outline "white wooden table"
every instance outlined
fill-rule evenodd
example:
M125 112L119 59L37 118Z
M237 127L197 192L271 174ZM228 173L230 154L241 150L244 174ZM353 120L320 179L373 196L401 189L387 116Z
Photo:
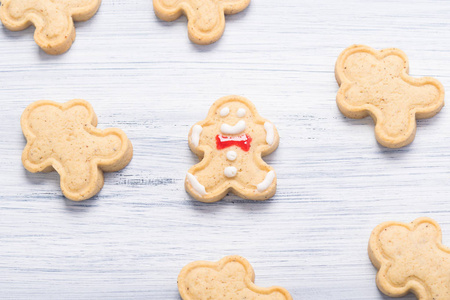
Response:
M445 243L450 244L450 113L446 106L435 118L419 121L416 139L410 146L397 150L384 149L375 142L372 119L353 120L343 117L336 107L335 98L338 87L334 78L334 63L340 52L353 43L367 44L375 48L399 47L409 55L412 76L433 76L450 88L450 2L446 0L254 0L245 12L227 18L226 33L218 43L208 46L198 46L188 41L185 17L171 24L155 18L150 0L104 0L98 14L90 21L77 24L77 38L70 52L60 56L50 56L38 49L32 38L33 29L15 33L0 27L0 99L1 103L0 172L0 299L179 299L176 282L179 270L193 260L217 260L226 255L238 254L247 258L256 270L256 284L261 286L280 285L290 291L294 299L389 299L376 290L374 269L367 256L367 242L372 229L381 222L391 220L409 222L420 216L432 217L441 224ZM217 99L228 94L239 94L253 101L262 116L275 123L282 138L278 150L265 159L278 171L278 189L274 198L265 202L244 201L232 195L215 204L203 204L189 197L183 186L186 171L198 160L186 145L189 127L204 118L210 106ZM25 143L19 123L20 114L29 103L42 99L64 102L74 98L84 98L92 104L99 118L99 128L121 127L134 144L134 159L123 171L106 175L104 188L97 197L79 203L70 201L61 196L58 174L31 174L23 168L20 158Z

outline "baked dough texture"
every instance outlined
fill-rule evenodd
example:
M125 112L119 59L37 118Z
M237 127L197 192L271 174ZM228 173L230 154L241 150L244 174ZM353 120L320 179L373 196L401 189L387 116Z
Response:
M50 101L38 101L31 104L26 108L21 118L21 127L27 143L22 155L22 161L25 168L31 172L49 172L55 170L59 173L61 190L66 197L75 201L85 200L92 197L100 191L104 183L103 171L108 172L117 171L125 167L131 160L133 153L132 145L123 131L116 128L101 130L97 128L97 118L90 104L83 100L76 99L63 104Z
M191 263L183 268L178 277L178 286L180 295L183 300L202 300L206 299L223 300L240 300L244 299L251 300L292 300L291 295L283 288L276 286L268 288L263 288L259 287L254 284L255 276L254 270L247 260L240 256L227 256L217 262L199 261Z
M337 104L341 112L349 118L363 118L369 115L375 120L375 133L377 141L383 146L391 148L398 148L409 144L414 140L416 129L416 119L429 118L438 113L444 105L444 89L441 83L432 77L414 78L409 75L409 64L407 56L403 51L393 48L378 51L364 45L354 45L343 51L338 58L335 68L336 79L340 86L337 96Z
M34 35L35 42L47 53L55 55L64 53L70 48L76 36L75 32L74 21L85 21L91 18L97 12L102 0L1 0L2 4L0 8L0 18L5 27L13 31L23 30L33 24L36 28Z
M186 15L188 22L188 34L191 41L196 44L205 45L216 42L222 35L225 29L225 14L235 14L241 12L250 4L250 0L153 0L153 4L155 13L159 18L165 21L173 21L179 18L182 14Z
M199 158L201 162L193 166L188 172L185 182L185 187L188 193L197 200L204 202L215 202L225 197L228 192L232 192L245 199L260 200L266 200L275 194L277 182L275 171L262 160L262 156L270 154L279 146L279 135L274 125L269 121L261 117L256 110L255 106L247 99L239 96L228 96L220 99L213 104L205 120L199 122L192 127L189 134L189 145L191 149Z
M385 294L392 297L401 297L410 292L414 293L419 300L450 300L450 249L442 245L442 238L440 226L433 220L428 218L419 218L409 224L397 222L385 222L376 227L371 234L368 252L373 265L379 270L376 279L378 288Z

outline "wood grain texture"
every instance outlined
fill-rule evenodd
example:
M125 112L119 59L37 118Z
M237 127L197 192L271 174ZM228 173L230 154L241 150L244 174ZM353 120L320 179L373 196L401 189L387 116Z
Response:
M215 45L198 46L188 41L185 17L169 24L154 17L151 0L104 0L97 15L87 22L77 23L77 39L69 53L56 57L47 55L36 46L32 38L33 28L15 33L0 27L0 96L2 107L0 146L0 180L2 187L0 206L0 294L3 299L178 299L176 279L181 267L194 260L216 261L226 255L238 254L247 258L254 268L257 286L281 285L296 299L387 299L375 287L375 273L367 254L367 244L372 229L381 222L392 220L408 222L423 215L433 218L441 224L445 244L450 246L450 130L450 114L446 106L435 118L418 121L416 140L409 146L398 150L383 148L375 142L372 119L352 120L342 116L334 103L338 87L334 77L334 63L340 52L351 44L360 43L376 48L397 47L405 51L410 60L410 76L433 76L449 88L450 78L450 2L446 0L362 0L282 0L254 0L245 12L227 17L225 35ZM205 117L211 104L217 99L230 93L245 96L255 104L260 114L276 124L281 139L279 149L265 159L277 171L278 191L274 198L265 202L244 201L232 196L214 204L203 204L190 198L182 187L186 171L199 160L188 148L187 135L191 125ZM99 128L121 127L134 145L134 159L123 171L105 175L105 187L94 199L78 203L66 200L60 192L58 174L30 174L22 167L20 159L25 142L19 123L21 113L30 102L43 99L63 102L81 97L91 103L99 118Z

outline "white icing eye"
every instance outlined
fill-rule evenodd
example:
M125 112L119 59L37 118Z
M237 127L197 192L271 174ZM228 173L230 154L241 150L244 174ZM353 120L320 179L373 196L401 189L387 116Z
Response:
M220 116L222 117L226 117L229 113L230 111L229 107L224 107L220 112Z
M245 116L246 114L246 110L243 108L239 108L237 112L237 116L241 118Z

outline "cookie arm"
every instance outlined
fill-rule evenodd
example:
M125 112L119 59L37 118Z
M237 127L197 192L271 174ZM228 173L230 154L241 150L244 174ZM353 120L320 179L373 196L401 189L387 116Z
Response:
M270 154L278 148L279 142L279 136L278 131L274 124L270 121L263 119L259 119L255 127L256 135L254 132L253 136L257 136L257 134L263 136L263 140L257 143L259 148L257 152L261 152L261 156L265 156Z
M132 158L133 154L133 147L130 141L125 133L121 129L115 128L110 128L102 130L95 127L91 127L86 129L89 133L95 136L103 138L113 137L120 140L120 148L114 150L114 154L110 154L106 156L97 158L93 161L102 171L109 172L113 172L118 171L124 168L128 165Z
M415 78L411 77L405 73L403 73L402 76L404 80L409 79L411 84L419 87L432 86L432 89L424 90L423 91L420 99L422 103L416 103L421 105L415 108L416 114L416 118L419 119L430 118L437 114L442 108L444 106L445 90L441 82L434 78L430 77ZM437 97L430 97L430 92L432 93L434 88L436 92ZM425 98L431 98L428 102Z
M264 128L266 133L266 142L269 146L268 150L264 152L264 156L274 151L278 146L279 140L279 136L277 130L274 125L270 122L265 120L264 124Z

